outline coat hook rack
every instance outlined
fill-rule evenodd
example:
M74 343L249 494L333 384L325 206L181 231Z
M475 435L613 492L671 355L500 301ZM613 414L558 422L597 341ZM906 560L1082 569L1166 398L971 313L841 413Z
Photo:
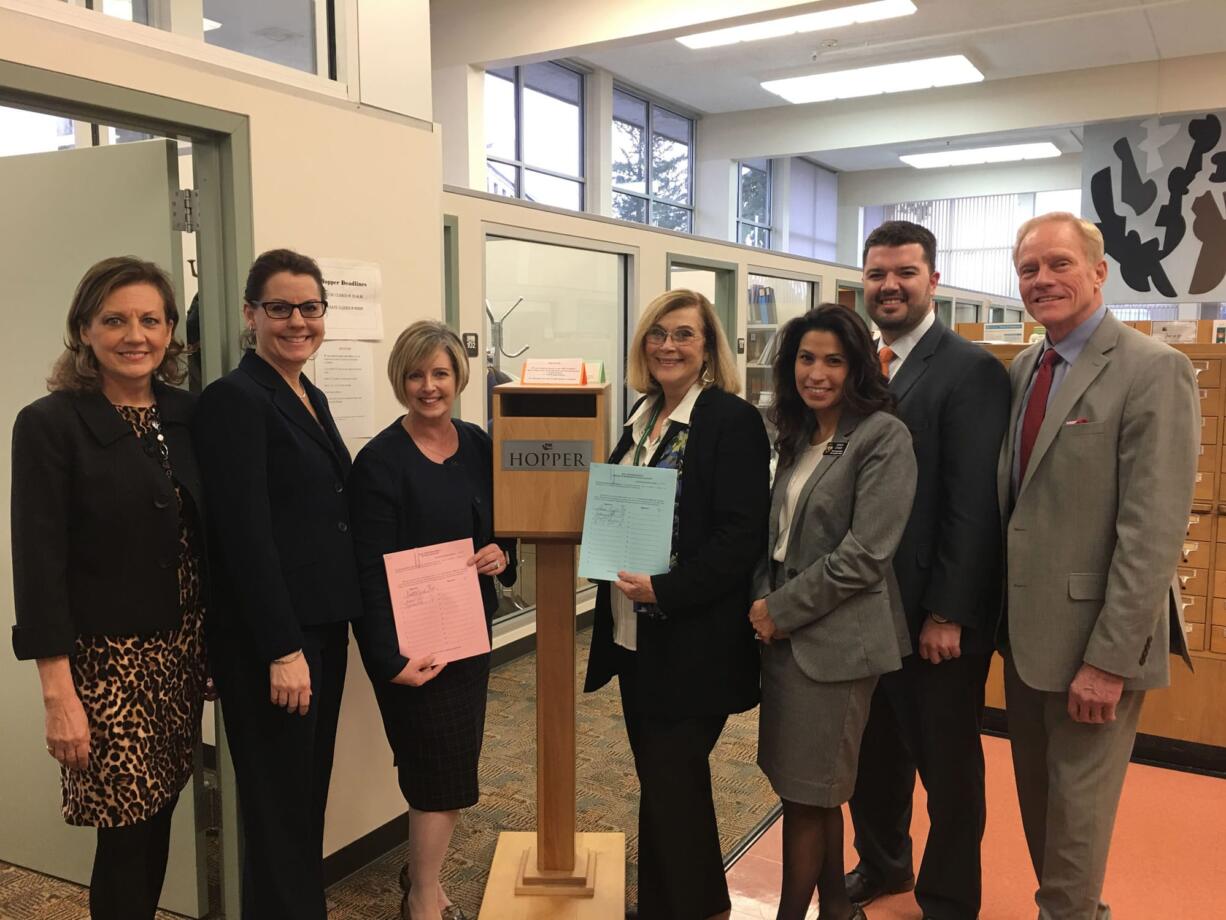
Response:
M516 359L528 351L530 346L525 346L513 353L507 351L504 346L503 331L503 326L506 320L514 310L525 299L521 297L500 317L496 318L493 312L491 303L487 298L484 302L485 309L491 323L490 338L490 348L486 353L492 357L492 365L496 371L501 371L501 358Z

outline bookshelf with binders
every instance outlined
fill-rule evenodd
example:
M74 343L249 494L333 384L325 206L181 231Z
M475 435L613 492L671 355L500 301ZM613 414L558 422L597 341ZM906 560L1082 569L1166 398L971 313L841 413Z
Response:
M772 365L778 349L779 331L787 321L801 315L816 303L817 282L750 274L747 295L745 398L763 412L767 410L773 398L774 390Z

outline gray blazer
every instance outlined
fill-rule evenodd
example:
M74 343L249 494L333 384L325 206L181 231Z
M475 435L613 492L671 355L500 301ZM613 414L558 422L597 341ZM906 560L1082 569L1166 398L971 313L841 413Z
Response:
M897 670L911 649L905 615L891 562L909 517L916 486L916 460L906 425L891 413L877 412L863 418L845 414L831 443L800 495L793 516L785 559L771 580L772 553L778 537L778 522L792 468L779 470L773 490L767 551L757 571L756 596L765 598L769 614L779 630L789 635L796 664L813 680L827 682L853 680Z
M1052 397L1016 497L1011 495L1014 440L1020 429L1021 401L1037 361L1039 344L1020 353L1010 367L1013 395L1011 422L998 467L998 490L1005 530L1007 635L997 637L1010 647L1020 679L1035 690L1065 692L1083 661L1126 679L1125 689L1138 690L1164 686L1169 682L1168 648L1182 654L1189 663L1179 607L1171 600L1171 586L1185 533L1194 484L1200 425L1198 395L1191 364L1185 355L1126 326L1108 312Z

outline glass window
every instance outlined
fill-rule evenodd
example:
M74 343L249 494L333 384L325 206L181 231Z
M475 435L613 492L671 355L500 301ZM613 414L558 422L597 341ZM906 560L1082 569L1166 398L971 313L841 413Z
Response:
M752 273L748 277L746 339L746 360L745 395L747 400L765 412L773 398L772 365L779 348L778 333L781 327L791 319L801 316L817 303L819 287L817 282L776 277Z
M612 156L613 214L620 219L653 224L665 228L691 232L693 203L692 182L693 121L654 103L619 89L613 91Z
M49 152L74 147L75 143L73 123L71 119L19 109L0 107L0 156L10 156Z
M771 230L771 162L767 159L741 161L738 170L738 241L744 244L769 249Z
M487 159L487 189L491 192L574 210L583 208L583 76L577 72L552 61L518 67L495 69L485 72L484 118Z

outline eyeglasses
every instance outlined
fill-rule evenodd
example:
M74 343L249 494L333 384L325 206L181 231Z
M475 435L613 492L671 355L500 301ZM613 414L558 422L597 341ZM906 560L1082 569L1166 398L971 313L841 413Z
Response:
M328 305L326 300L310 300L295 304L280 300L269 300L252 304L262 308L268 317L275 319L288 319L296 308L304 319L313 319L323 317L327 310Z
M655 346L662 346L671 338L675 345L682 347L692 344L702 337L690 327L680 327L669 332L661 327L655 326L648 330L645 336L646 341Z

